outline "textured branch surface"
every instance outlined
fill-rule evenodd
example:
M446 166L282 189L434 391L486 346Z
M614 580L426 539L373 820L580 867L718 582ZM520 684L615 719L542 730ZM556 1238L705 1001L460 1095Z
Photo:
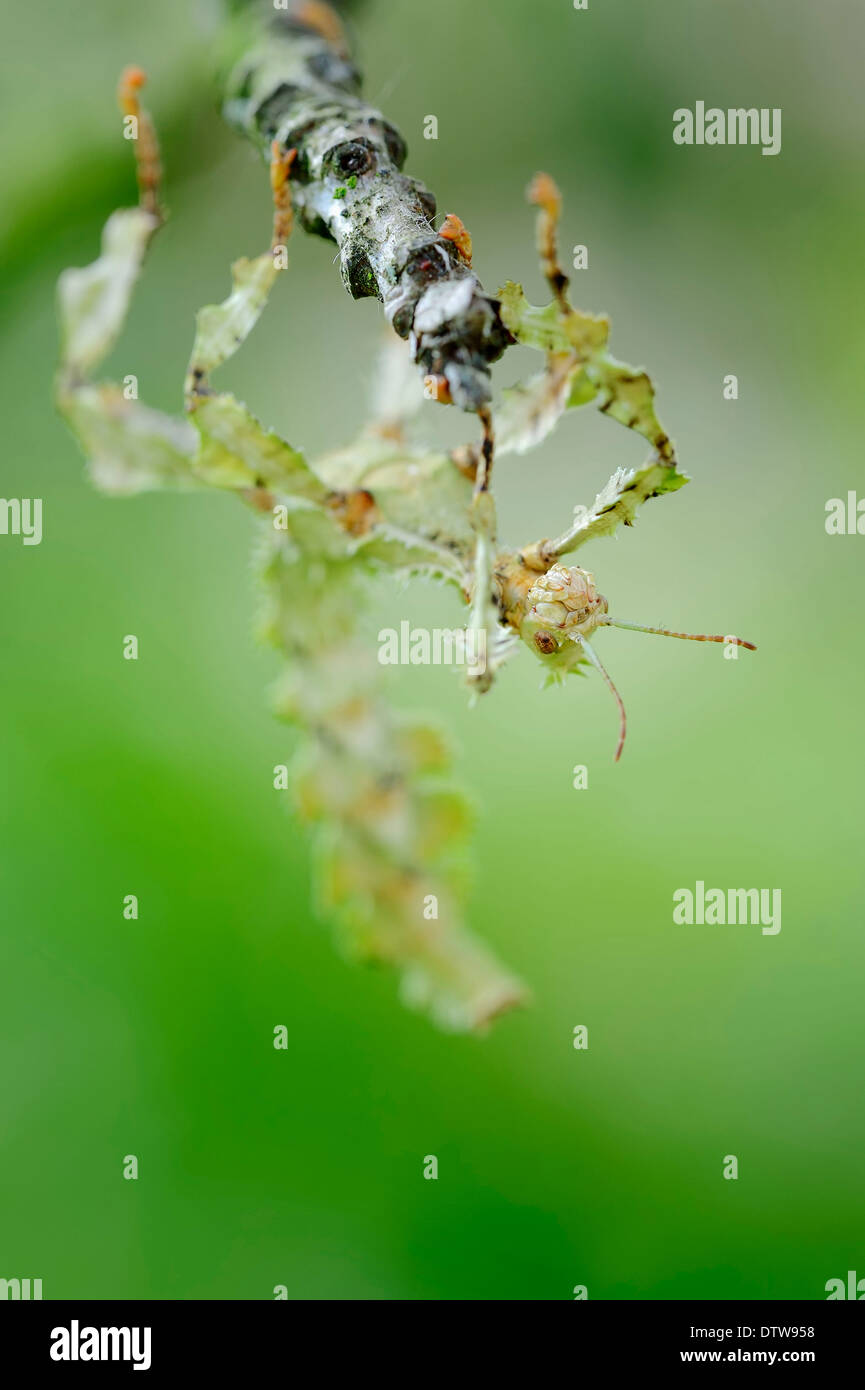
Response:
M227 80L225 114L231 123L250 137L269 161L274 140L282 152L297 150L291 173L293 201L305 228L337 242L344 283L354 298L378 296L396 333L410 340L413 358L424 375L445 378L453 401L467 410L478 411L490 398L489 366L513 339L501 321L498 301L486 294L454 239L435 233L432 223L436 210L435 197L419 182L401 173L407 150L400 133L360 96L360 79L334 16L323 5L300 3L290 15L267 6L259 12L257 37Z

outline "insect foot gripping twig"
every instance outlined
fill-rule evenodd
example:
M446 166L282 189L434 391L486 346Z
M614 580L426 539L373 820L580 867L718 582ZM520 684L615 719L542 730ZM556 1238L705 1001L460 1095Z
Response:
M461 219L453 213L447 215L439 231L439 235L454 244L463 261L470 266L472 261L473 247L471 236Z
M360 96L360 77L350 58L342 28L327 5L306 2L287 12L254 6L249 46L226 83L225 118L254 141L269 162L273 141L283 150L298 151L290 174L294 204L303 227L338 243L343 281L354 298L378 296L396 333L410 341L413 358L425 378L445 378L448 390L434 396L475 412L490 400L490 366L513 340L501 320L499 301L485 293L465 254L470 244L451 221L441 235L432 229L436 199L422 184L401 173L407 150L401 135Z
M274 216L272 238L272 250L276 251L287 242L293 229L294 218L290 182L290 172L297 153L295 149L283 151L277 141L272 141L270 174L274 205Z

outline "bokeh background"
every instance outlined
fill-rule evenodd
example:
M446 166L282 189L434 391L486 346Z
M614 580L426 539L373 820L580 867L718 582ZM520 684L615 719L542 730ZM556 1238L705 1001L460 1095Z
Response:
M165 149L171 221L157 241L111 374L137 373L144 400L178 410L195 308L225 296L230 260L265 243L271 211L257 156L220 124L211 74L218 27L209 4L125 0L3 1L2 495L44 497L42 546L0 537L3 768L0 978L0 1276L42 1277L45 1297L265 1299L282 1283L294 1299L568 1299L584 1283L591 1299L822 1298L827 1279L865 1268L863 1217L863 537L825 535L825 501L865 485L862 466L863 10L854 0L617 1L575 13L570 0L368 0L356 22L367 91L408 137L410 166L473 231L476 267L490 289L512 276L543 302L524 187L537 167L552 171L565 193L563 244L587 243L591 266L574 276L577 303L612 315L614 352L654 372L660 410L694 483L645 509L636 529L583 553L619 616L699 631L737 632L760 644L756 656L612 631L597 642L629 705L629 745L614 767L615 708L597 679L543 694L527 653L473 711L446 669L401 672L394 697L450 719L479 814L471 923L534 988L534 1004L479 1039L444 1036L397 1004L392 976L345 965L310 908L308 844L270 780L295 738L269 714L267 690L279 663L253 639L252 520L228 498L157 496L115 502L96 495L49 398L56 357L54 283L63 266L92 261L106 214L135 197L113 98L117 73L130 60L144 65ZM296 235L286 275L260 326L222 378L263 418L313 454L352 436L365 412L381 328L377 305L345 297L326 243ZM554 531L644 444L601 416L577 412L535 455L502 461L496 477L504 535L519 543ZM702 878L708 885L782 888L783 931L673 926L671 892ZM783 149L675 147L671 112L695 103L783 108ZM444 590L382 591L381 621L460 622ZM431 435L455 443L467 423L428 405ZM140 636L140 661L121 660L123 634ZM124 894L140 896L139 922L121 918ZM722 377L739 375L740 400L722 400ZM439 1181L422 1180L423 1155L439 1156ZM139 1181L121 1179L125 1154L139 1156ZM572 790L574 764L589 766L589 790ZM574 1025L589 1027L589 1051L572 1049ZM724 1155L739 1157L739 1181L722 1179ZM438 142L421 138L426 114L439 116ZM498 371L506 386L522 365L513 353ZM278 1023L288 1026L288 1052L271 1047Z

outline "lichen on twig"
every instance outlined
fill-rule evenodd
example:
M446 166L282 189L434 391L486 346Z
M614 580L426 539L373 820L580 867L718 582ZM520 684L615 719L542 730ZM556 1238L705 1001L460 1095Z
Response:
M431 191L402 172L407 152L403 137L381 113L361 99L359 74L351 59L342 27L327 6L306 1L287 12L264 6L254 10L246 49L227 80L224 111L228 120L251 139L269 161L272 147L297 151L290 176L294 203L304 228L337 242L343 282L354 298L378 296L396 333L410 340L412 356L424 377L444 378L450 399L465 410L477 411L488 403L491 393L489 368L512 340L502 322L497 301L485 293L471 266L470 240L454 232L455 222L450 216L439 233L433 227L437 204Z

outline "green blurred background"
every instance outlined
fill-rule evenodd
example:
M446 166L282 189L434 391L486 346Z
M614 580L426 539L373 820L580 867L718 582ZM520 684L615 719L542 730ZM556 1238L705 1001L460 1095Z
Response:
M356 25L367 91L408 137L411 169L470 227L484 284L519 278L536 303L543 295L523 189L537 167L549 169L564 189L563 245L588 244L591 268L574 275L577 303L612 315L614 352L650 368L692 486L648 507L634 530L583 553L618 616L699 631L737 632L759 643L757 656L609 631L597 643L629 706L629 747L614 767L615 708L597 679L540 695L537 666L525 654L472 712L447 670L400 673L398 699L450 718L480 811L471 923L534 988L534 1004L481 1039L444 1036L397 1004L392 976L346 966L310 909L308 844L270 781L295 739L269 715L267 689L279 665L252 637L251 519L228 498L158 496L113 502L96 494L49 399L56 354L54 283L62 267L93 260L103 219L135 196L113 90L125 62L143 64L165 148L171 220L156 244L111 374L137 373L143 400L178 410L195 308L225 296L230 260L262 247L271 213L257 156L221 126L212 91L213 11L205 4L116 0L3 4L3 79L2 495L44 497L42 546L0 537L3 764L2 838L0 1276L43 1278L45 1297L265 1299L282 1283L294 1299L568 1299L584 1283L591 1298L823 1298L827 1279L865 1269L862 1014L863 538L825 535L825 500L865 486L861 469L864 11L855 0L593 1L584 13L565 0L369 0ZM345 297L327 243L297 235L272 306L223 379L268 423L314 454L351 437L366 409L380 327L377 305ZM518 543L552 532L620 466L643 459L643 441L583 411L537 452L496 469L503 534ZM695 103L783 108L783 153L673 145L672 110ZM781 887L784 929L674 927L671 892L700 878L710 885ZM446 592L383 592L380 621L460 622ZM449 443L466 435L466 422L429 405L429 427ZM123 634L139 635L140 661L121 660ZM124 894L140 896L140 921L122 920ZM740 400L722 400L722 377L739 375ZM439 1182L423 1181L423 1155L439 1156ZM589 790L572 790L574 764L589 765ZM424 115L439 116L439 141L422 139ZM721 1178L725 1154L738 1155L739 1181ZM516 352L497 371L502 386L521 368ZM589 1027L589 1051L572 1049L574 1025ZM127 1153L140 1160L138 1183L121 1178ZM278 1023L288 1026L289 1051L271 1046Z

